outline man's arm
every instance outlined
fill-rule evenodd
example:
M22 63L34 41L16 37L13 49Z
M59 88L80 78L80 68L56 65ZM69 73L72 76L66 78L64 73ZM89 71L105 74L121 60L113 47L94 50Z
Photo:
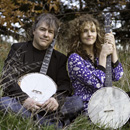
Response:
M18 50L15 46L15 45L14 43L11 47L11 49L6 60L5 61L2 73L1 84L1 85L3 89L4 96L16 97L19 98L19 99L21 102L27 98L28 96L27 94L22 91L20 87L17 83L17 80L19 76L19 74L18 67L19 69L21 64L19 59L20 57Z

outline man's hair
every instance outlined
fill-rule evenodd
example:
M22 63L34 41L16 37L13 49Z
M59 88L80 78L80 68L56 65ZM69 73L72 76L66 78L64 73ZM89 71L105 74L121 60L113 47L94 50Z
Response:
M32 31L31 33L33 33L33 30L34 32L35 30L41 23L41 22L45 22L49 28L53 28L54 29L54 33L55 37L58 31L59 25L59 20L53 15L49 13L43 13L37 17L36 18L34 24L33 22ZM32 35L31 37L33 38L33 34Z

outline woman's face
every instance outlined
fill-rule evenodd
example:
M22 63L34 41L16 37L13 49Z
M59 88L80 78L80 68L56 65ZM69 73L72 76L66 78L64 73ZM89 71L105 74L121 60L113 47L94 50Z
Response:
M85 25L82 31L81 32L80 38L82 43L86 46L90 46L94 45L95 41L96 41L97 37L96 25L93 23L85 23Z

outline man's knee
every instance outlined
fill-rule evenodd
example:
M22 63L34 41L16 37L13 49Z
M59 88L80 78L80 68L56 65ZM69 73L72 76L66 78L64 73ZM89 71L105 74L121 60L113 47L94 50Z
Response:
M3 111L8 111L6 110L10 109L11 100L13 100L11 98L7 96L8 97L1 97L0 100L0 110Z
M20 104L19 101L16 100L16 98L6 97L1 97L0 100L0 110L7 113L10 112L12 112L16 114L22 115L24 117L31 117L31 112L29 111Z
M22 107L22 105L15 99L17 98L13 98L6 96L8 97L1 97L0 100L0 110L7 111L15 112L15 113L19 112Z

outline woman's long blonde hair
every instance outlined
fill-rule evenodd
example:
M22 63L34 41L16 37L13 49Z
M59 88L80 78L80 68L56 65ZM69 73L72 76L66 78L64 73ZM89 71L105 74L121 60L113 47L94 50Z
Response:
M75 52L76 53L83 57L85 59L86 59L88 55L87 55L85 50L84 50L82 45L83 45L80 40L80 35L86 23L94 23L96 26L97 35L97 39L94 45L94 54L95 52L97 56L99 55L101 48L101 44L105 43L104 42L104 31L105 30L101 29L99 22L94 18L93 17L92 15L86 14L84 15L83 15L79 17L78 17L71 21L62 28L64 28L61 32L60 35L62 35L62 36L61 40L65 43L62 43L67 46L67 50L66 50L68 55L70 55L70 54ZM65 29L65 33L63 30Z

